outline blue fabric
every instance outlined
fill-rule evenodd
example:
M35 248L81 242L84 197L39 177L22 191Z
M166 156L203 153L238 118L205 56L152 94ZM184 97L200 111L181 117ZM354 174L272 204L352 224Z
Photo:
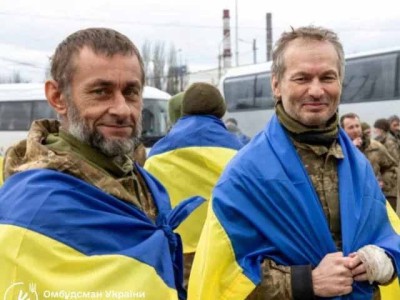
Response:
M172 210L167 193L160 183L145 171L139 168L139 171L145 180L151 192L159 213L155 223L147 217L145 213L132 204L122 201L75 177L56 171L44 169L30 170L11 176L0 190L0 223L24 227L47 236L69 246L86 255L119 254L134 258L153 267L167 285L178 290L181 299L185 298L184 291L180 287L183 278L182 249L179 236L172 232L189 214L193 210L203 202L202 198L191 199Z
M242 267L245 275L257 285L261 281L260 264L265 257L284 265L301 265L310 264L316 267L325 255L337 251L320 202L310 179L292 143L275 116L253 140L235 156L223 174L213 193L213 210L230 238L238 264ZM372 168L362 153L355 148L344 132L340 130L339 139L345 158L338 163L340 209L341 216L343 251L345 256L368 244L374 244L385 249L393 259L398 270L400 259L400 238L394 231L388 219L384 197L375 178ZM372 289L369 284L355 282L353 293L335 299L372 299Z
M190 147L223 147L238 150L243 147L242 143L233 135L229 133L221 120L211 115L191 115L180 118L167 135L155 144L151 150L148 157L156 155L181 148Z

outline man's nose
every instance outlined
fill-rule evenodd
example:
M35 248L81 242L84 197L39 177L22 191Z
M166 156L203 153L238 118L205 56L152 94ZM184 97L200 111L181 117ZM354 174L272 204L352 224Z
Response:
M115 92L112 104L109 110L109 114L116 115L120 117L128 117L130 113L130 108L123 94L119 91Z
M324 91L323 86L319 79L315 79L311 81L308 90L308 94L312 97L317 99L321 98L324 94Z

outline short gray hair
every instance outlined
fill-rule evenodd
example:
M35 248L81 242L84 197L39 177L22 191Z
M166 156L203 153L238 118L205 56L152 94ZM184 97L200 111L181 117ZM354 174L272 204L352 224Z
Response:
M312 26L305 26L307 27L291 28L292 30L288 32L284 32L276 43L273 51L272 60L272 74L276 76L278 82L281 80L286 69L284 58L284 53L290 42L298 38L319 41L326 41L331 43L334 47L338 55L338 63L339 77L341 82L343 82L345 69L345 60L343 47L336 33L331 30L325 28Z

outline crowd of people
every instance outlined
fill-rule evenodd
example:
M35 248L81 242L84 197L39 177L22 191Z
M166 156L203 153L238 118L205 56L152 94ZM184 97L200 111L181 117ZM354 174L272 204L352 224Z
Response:
M379 119L373 124L374 132L354 113L339 116L338 110L345 71L343 46L333 31L321 27L307 26L284 32L276 43L273 53L271 86L275 100L275 113L263 131L251 139L241 132L235 118L224 119L226 104L218 89L208 83L194 83L169 101L170 130L167 135L157 142L147 156L140 138L145 77L142 57L131 40L113 29L90 28L74 32L58 45L51 60L51 78L44 84L47 101L57 113L59 120L40 120L33 123L27 138L8 149L4 158L0 160L4 182L0 190L0 244L8 246L0 248L0 296L10 293L17 296L20 283L35 283L35 292L60 291L69 295L94 295L98 298L109 299L112 290L118 299L135 295L147 299L345 299L399 299L400 221L395 212L399 193L398 174L400 151L400 135L399 118Z

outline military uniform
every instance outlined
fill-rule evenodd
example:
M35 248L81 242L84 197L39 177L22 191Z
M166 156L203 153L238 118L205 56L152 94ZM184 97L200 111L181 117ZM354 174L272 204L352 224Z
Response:
M383 133L380 137L376 139L378 141L383 145L385 146L389 153L398 164L400 156L400 151L399 145L396 140L391 134Z
M387 149L379 142L374 140L369 140L371 141L361 148L362 152L366 155L372 166L375 174L377 176L378 180L382 180L383 184L382 190L387 199L392 206L394 210L396 210L397 194L397 172L398 164L392 157L389 153Z
M344 157L339 143L335 142L329 147L323 146L310 145L297 142L292 139L296 149L307 171L319 198L329 225L329 227L338 250L340 252L342 245L339 207L338 184L337 165L337 161ZM262 299L264 300L269 299L292 299L292 287L291 280L297 280L290 275L293 267L287 266L278 266L273 261L267 260L262 264L263 281L248 298L249 300Z
M91 147L80 142L68 134L60 130L60 122L52 120L41 120L33 123L27 139L10 148L5 158L4 177L7 178L15 173L33 169L43 168L57 170L72 175L85 181L97 187L107 193L121 200L132 203L145 212L147 216L154 220L157 215L157 210L154 204L151 194L132 161L127 157L123 164L112 161Z

